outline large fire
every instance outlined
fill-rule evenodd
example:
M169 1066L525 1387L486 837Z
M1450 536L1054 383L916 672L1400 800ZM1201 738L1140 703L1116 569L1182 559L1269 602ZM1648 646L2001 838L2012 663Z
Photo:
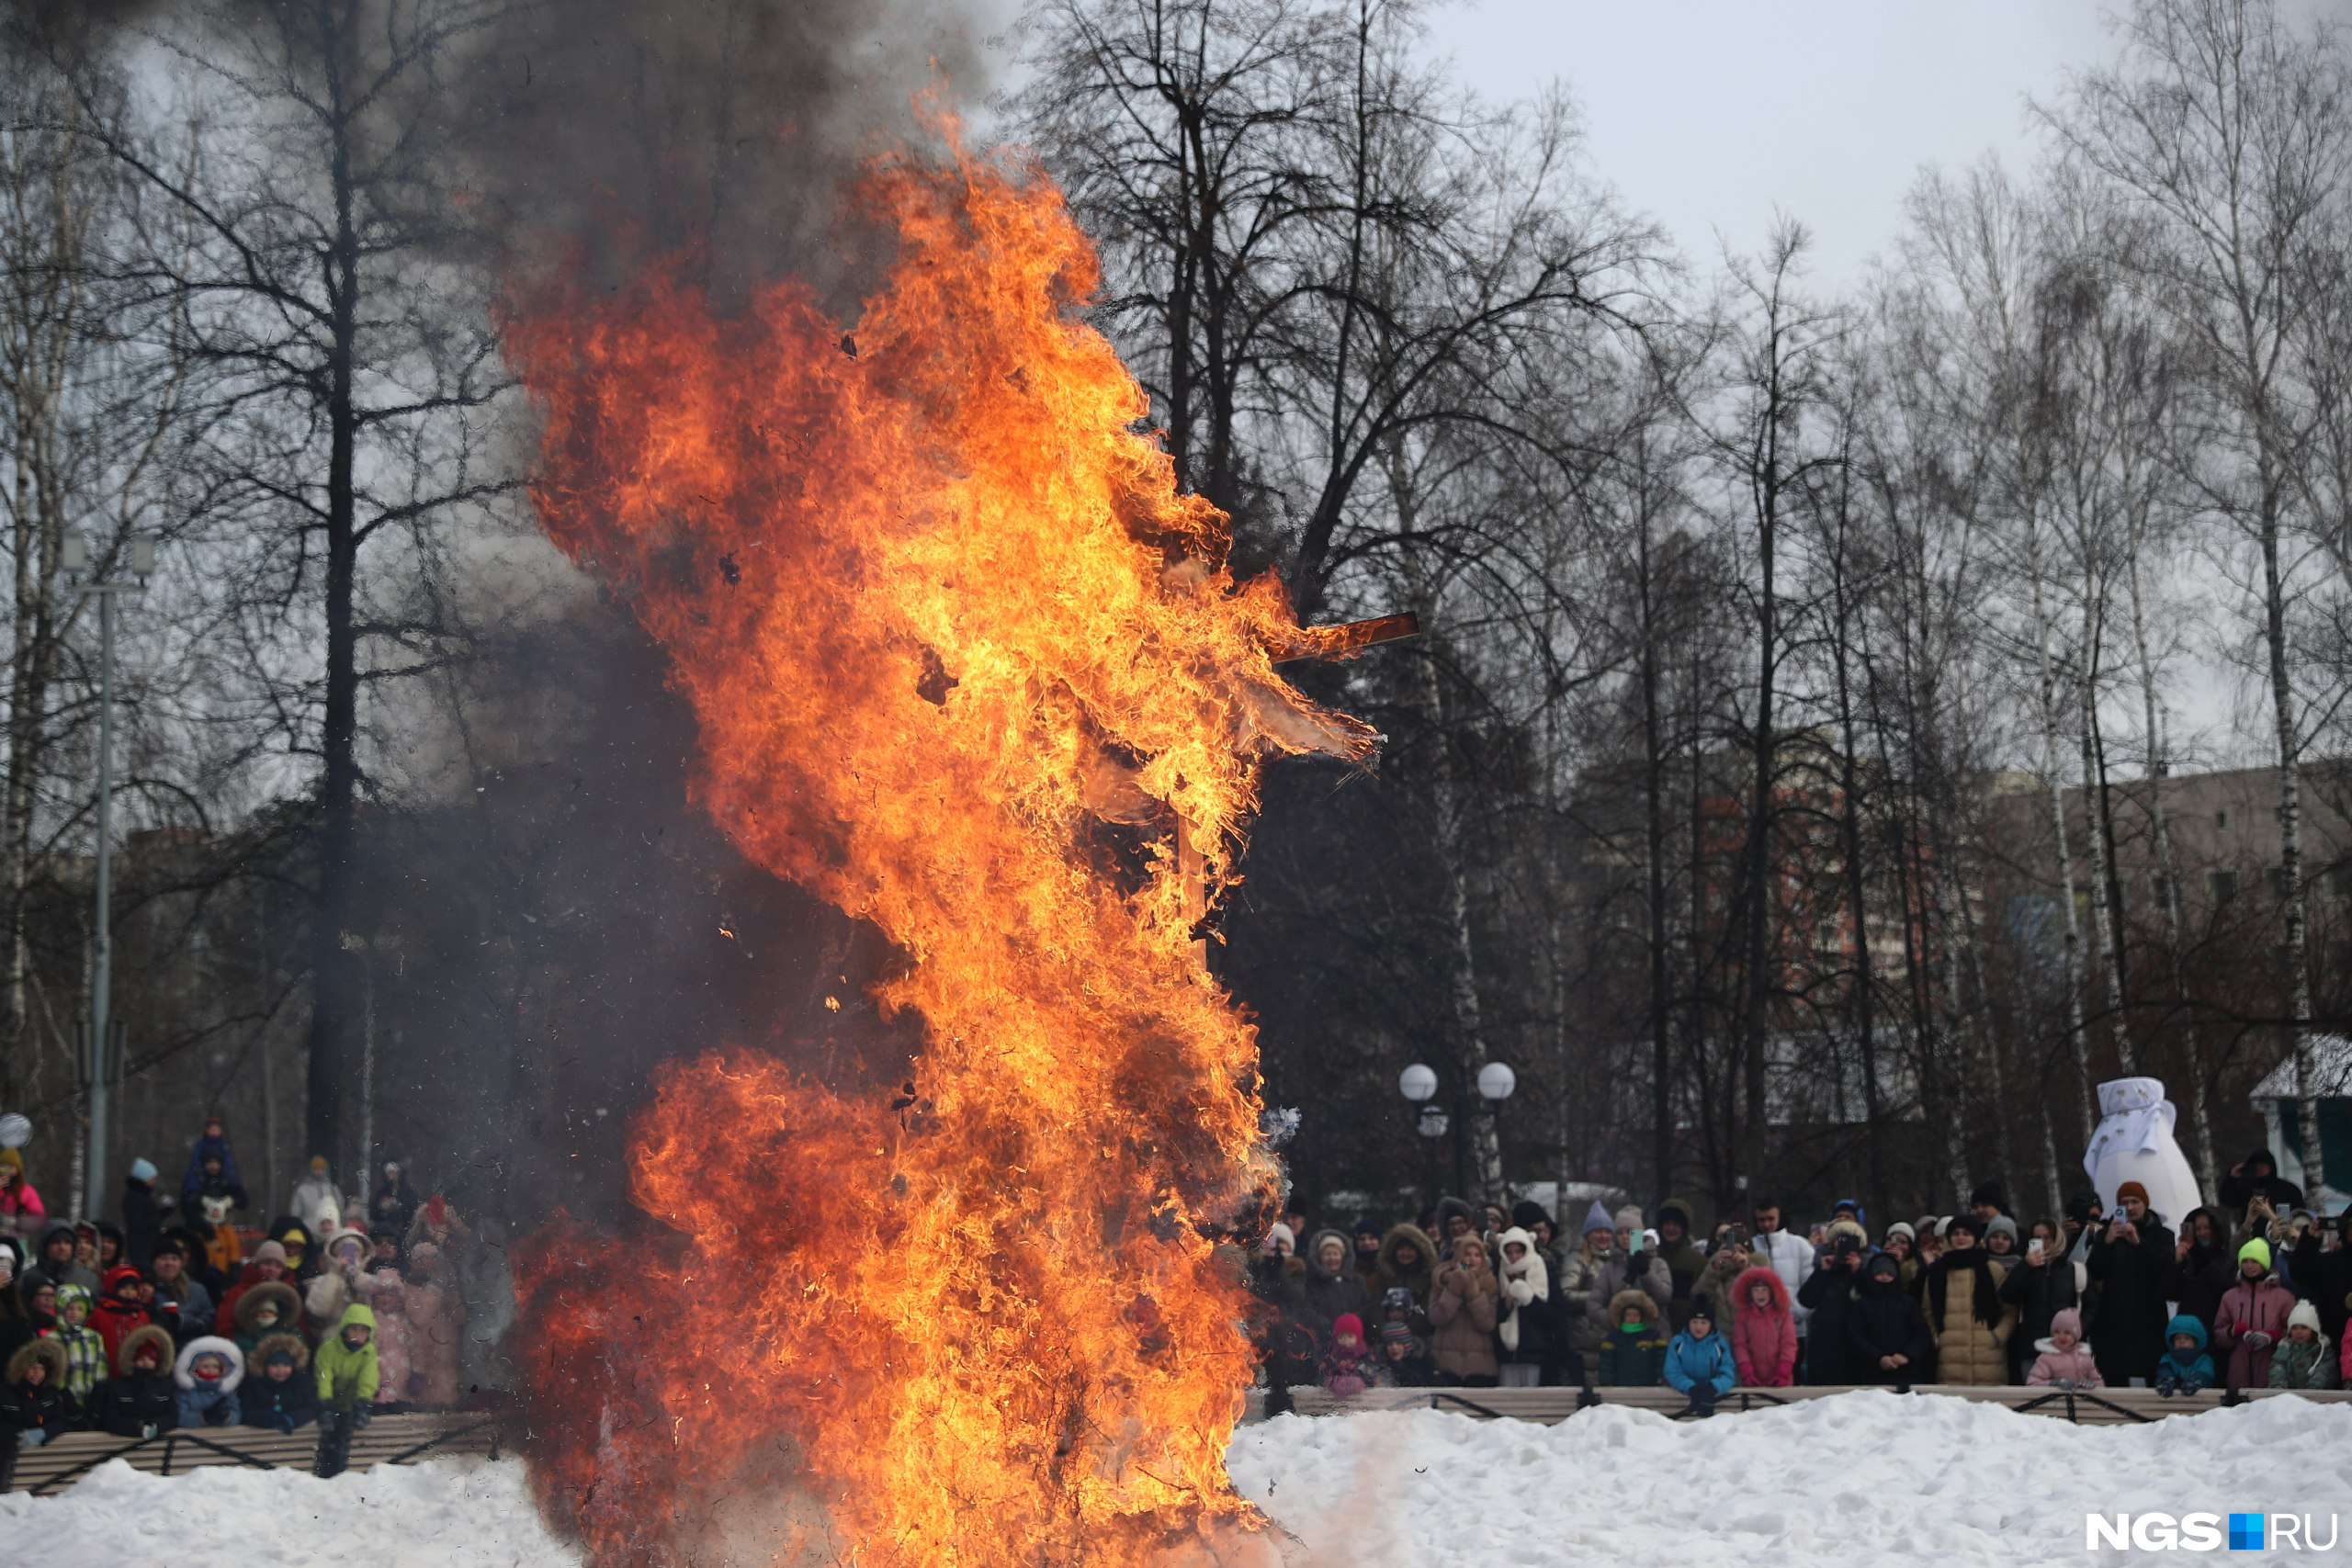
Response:
M910 1082L825 1086L756 1048L724 1048L664 1068L630 1143L634 1201L675 1233L664 1251L557 1227L524 1258L530 1410L542 1504L601 1563L728 1562L962 1565L1231 1560L1267 1551L1222 1463L1250 1364L1238 1274L1216 1245L1262 1214L1277 1179L1260 1135L1254 1032L1197 960L1199 891L1226 886L1264 760L1281 752L1362 757L1374 737L1288 688L1272 663L1330 642L1299 627L1277 585L1227 572L1227 518L1176 488L1169 458L1138 427L1148 402L1106 341L1075 315L1098 281L1094 255L1048 183L1023 166L956 150L935 164L898 157L870 169L856 201L897 236L894 262L848 332L792 281L722 310L672 265L610 294L573 278L535 293L511 321L511 352L548 419L537 505L551 536L615 587L665 649L702 729L696 795L747 856L881 930L901 955L874 1001L922 1027Z

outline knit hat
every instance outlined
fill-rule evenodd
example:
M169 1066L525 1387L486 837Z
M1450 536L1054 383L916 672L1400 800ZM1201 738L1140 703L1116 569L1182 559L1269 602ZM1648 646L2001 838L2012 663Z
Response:
M1591 1204L1582 1224L1582 1234L1589 1235L1596 1231L1613 1231L1617 1228L1605 1207L1596 1200Z
M1412 1341L1415 1337L1409 1325L1399 1323L1391 1323L1384 1325L1379 1334L1383 1344Z
M2014 1244L2018 1238L2018 1231L2016 1222L2007 1214L1997 1214L1985 1223L1984 1233L1987 1237L1996 1235L2006 1234Z
M1521 1200L1511 1209L1511 1219L1514 1225L1532 1233L1539 1224L1548 1225L1552 1224L1552 1217L1541 1204L1532 1200Z
M1917 1242L1917 1232L1909 1223L1898 1221L1889 1226L1886 1234L1891 1236L1899 1235L1908 1241Z
M1361 1317L1351 1312L1340 1314L1334 1319L1332 1328L1332 1339L1335 1344L1342 1338L1351 1338L1360 1345L1364 1343L1364 1332Z
M1703 1320L1712 1326L1713 1320L1711 1307L1705 1298L1700 1298L1692 1302L1686 1318L1686 1324Z
M2128 1180L2119 1185L2117 1191L2117 1202L2120 1203L2128 1199L2135 1197L2144 1205L2150 1204L2149 1193L2143 1184L2135 1180Z
M1952 1216L1944 1223L1943 1234L1948 1237L1957 1231L1965 1231L1973 1237L1982 1239L1985 1229L1984 1224L1972 1213L1962 1213Z
M288 1261L288 1250L282 1243L274 1238L263 1242L255 1250L252 1260L256 1263L273 1261L285 1266Z
M2312 1329L2314 1335L2323 1335L2323 1330L2316 1306L2312 1301L2306 1299L2298 1301L2289 1316L2287 1325L2290 1330L2296 1326L2304 1326Z
M12 1146L0 1146L0 1170L21 1171L23 1165L22 1156L19 1150Z
M142 1156L134 1159L129 1172L131 1179L141 1182L149 1182L154 1180L158 1174L158 1169L151 1161Z
M1624 1230L1633 1232L1638 1247L1643 1229L1643 1217L1640 1209L1636 1206L1628 1204L1616 1211L1611 1230Z
M2240 1265L2249 1259L2256 1260L2267 1275L2272 1266L2272 1253L2267 1242L2260 1237L2255 1237L2245 1243L2237 1251L2237 1260Z
M2079 1338L2081 1332L2081 1319L2078 1310L2069 1308L2061 1310L2052 1315L2051 1328L2053 1335L2062 1330L2075 1334Z
M1278 1222L1271 1227L1268 1237L1269 1243L1279 1241L1287 1245L1295 1251L1295 1236L1286 1224Z

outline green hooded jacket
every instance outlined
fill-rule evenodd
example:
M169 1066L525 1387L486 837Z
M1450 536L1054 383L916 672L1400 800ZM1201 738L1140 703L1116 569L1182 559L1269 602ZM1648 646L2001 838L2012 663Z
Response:
M331 1408L345 1414L374 1401L380 1385L379 1357L373 1336L376 1325L371 1308L355 1303L345 1308L334 1333L320 1344L313 1359L321 1400ZM343 1329L356 1324L369 1329L369 1340L355 1350L343 1338Z

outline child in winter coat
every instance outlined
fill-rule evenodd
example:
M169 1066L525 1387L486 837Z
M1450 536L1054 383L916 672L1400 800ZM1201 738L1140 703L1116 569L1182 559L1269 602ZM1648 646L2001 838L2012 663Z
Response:
M2267 1387L2269 1365L2278 1340L2282 1338L2296 1297L2271 1276L2272 1256L2268 1244L2258 1236L2245 1243L2238 1250L2239 1282L2224 1293L2216 1315L2212 1338L2213 1347L2229 1357L2224 1371L2227 1388Z
M167 1329L149 1323L130 1331L117 1352L116 1375L99 1387L87 1413L94 1426L119 1438L148 1438L177 1426L177 1395L167 1368L173 1359L173 1343Z
M2298 1302L2289 1315L2285 1339L2276 1348L2267 1376L2267 1387L2294 1390L2323 1390L2336 1387L2336 1372L2315 1304L2307 1300Z
M144 1302L144 1280L137 1269L125 1265L111 1269L105 1276L91 1324L101 1338L107 1368L117 1366L120 1349L130 1333L152 1321Z
M1797 1358L1797 1339L1792 1311L1785 1282L1771 1266L1748 1267L1739 1275L1730 1294L1734 1304L1729 1334L1739 1387L1792 1387Z
M1392 1321L1382 1327L1379 1350L1384 1386L1412 1388L1430 1387L1435 1383L1435 1371L1423 1341L1414 1334L1408 1322Z
M175 1366L174 1380L178 1389L177 1423L184 1429L235 1424L241 1416L235 1393L244 1378L243 1354L234 1343L214 1335L197 1338L182 1348Z
M1653 1387L1661 1380L1668 1342L1662 1329L1662 1315L1656 1303L1644 1292L1623 1290L1611 1298L1609 1306L1611 1327L1601 1339L1599 1351L1596 1382L1599 1386Z
M2186 1314L2174 1316L2167 1325L2166 1336L2169 1348L2158 1362L2154 1381L2159 1395L2194 1394L2214 1382L2216 1372L2211 1357L2206 1353L2207 1335L2203 1323Z
M1713 1332L1712 1297L1695 1298L1686 1325L1669 1343L1664 1358L1663 1373L1667 1382L1689 1397L1700 1415L1711 1414L1716 1399L1735 1387L1736 1373L1735 1357L1724 1337Z
M410 1291L399 1275L379 1270L370 1277L371 1346L379 1369L379 1389L372 1399L379 1407L403 1406L414 1399L414 1382L412 1352L413 1332L405 1312Z
M1380 1370L1366 1343L1361 1318L1350 1312L1335 1318L1329 1345L1320 1363L1319 1385L1337 1400L1344 1401L1379 1383Z
M265 1282L249 1287L239 1298L232 1315L235 1343L247 1358L249 1369L253 1367L252 1358L262 1339L279 1333L299 1331L300 1296L292 1284L281 1280Z
M334 1336L322 1343L313 1361L316 1389L321 1402L327 1411L345 1416L364 1411L378 1401L382 1385L379 1323L369 1306L355 1303L345 1308Z
M288 1434L317 1420L322 1409L315 1380L306 1374L311 1356L298 1337L280 1332L265 1337L257 1348L254 1363L261 1369L257 1375L248 1377L238 1392L242 1424Z
M2051 1336L2036 1343L2040 1353L2027 1377L2028 1385L2072 1390L2095 1390L2104 1386L2090 1347L2082 1341L2079 1312L2067 1308L2052 1314Z
M98 1383L106 1378L108 1364L107 1348L100 1335L87 1325L93 1303L91 1293L78 1285L63 1285L58 1289L57 1324L51 1336L64 1348L68 1364L62 1382L63 1391L78 1404L85 1403Z
M0 1389L0 1432L8 1435L20 1449L36 1447L73 1428L80 1421L80 1405L63 1390L64 1350L54 1338L39 1338L19 1346L6 1367L6 1386Z

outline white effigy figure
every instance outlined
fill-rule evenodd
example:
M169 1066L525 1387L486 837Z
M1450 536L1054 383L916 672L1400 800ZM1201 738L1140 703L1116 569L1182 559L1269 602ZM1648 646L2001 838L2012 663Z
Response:
M2153 1077L2124 1077L2098 1085L2098 1099L2102 1120L2092 1134L2084 1162L2106 1213L2117 1204L2117 1190L2124 1181L2137 1181L2147 1190L2149 1205L2167 1226L2177 1229L2184 1217L2202 1203L2193 1171L2174 1136L2177 1111L2166 1099L2164 1083Z

